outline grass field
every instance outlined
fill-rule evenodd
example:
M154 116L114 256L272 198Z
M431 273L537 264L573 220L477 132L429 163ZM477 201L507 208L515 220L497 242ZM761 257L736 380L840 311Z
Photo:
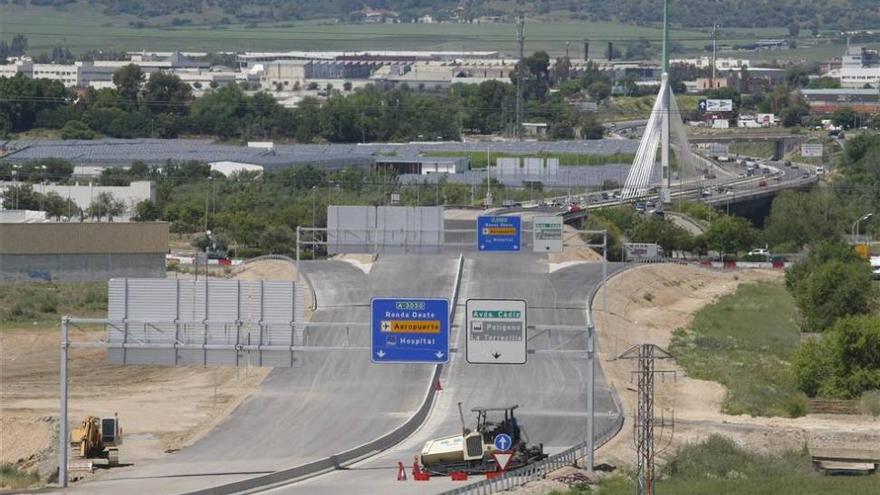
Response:
M770 142L737 142L729 145L729 152L732 154L738 154L751 157L766 158L771 158L774 151L774 143Z
M633 97L619 96L613 98L610 106L601 106L596 114L597 119L602 122L610 122L643 119L649 118L656 99L655 95ZM674 95L679 108L683 111L697 108L698 102L701 96L695 95Z
M656 493L667 495L697 495L712 494L735 495L816 495L833 494L866 495L880 493L880 476L823 476L813 469L809 455L804 451L789 451L776 455L761 454L739 446L732 440L716 434L699 443L686 445L662 456L662 466L657 469L656 484ZM601 480L598 486L590 487L581 484L566 492L551 492L557 495L580 495L591 493L602 495L629 495L634 492L635 484L632 473L619 473Z
M199 25L161 28L154 27L130 28L128 22L140 20L132 16L106 16L94 5L82 2L56 7L23 7L9 3L0 5L0 31L6 39L18 33L28 36L30 50L36 52L49 50L58 44L76 52L88 49L119 50L187 50L191 51L276 50L352 50L375 49L431 50L498 50L511 55L516 50L514 25L501 23L481 24L338 24L332 21L302 21L251 26L232 24L224 26ZM642 37L659 43L662 31L658 28L607 22L555 22L526 23L526 51L545 50L556 56L565 54L566 42L571 42L572 57L580 57L580 40L591 39L591 56L598 58L608 41L616 41L622 49L628 42ZM690 51L702 51L709 39L709 33L693 30L673 30L669 36ZM783 28L729 29L732 35L746 40L783 35ZM168 22L162 18L144 20L149 23ZM212 11L208 7L204 17L212 18ZM194 24L205 20L195 19Z
M0 467L0 489L5 488L16 490L31 487L39 482L39 475L36 471L30 472L21 471L11 464L2 464Z
M55 324L60 322L61 317L66 314L72 314L81 317L105 317L107 309L107 282L56 282L54 283L8 283L0 284L0 327L7 325L19 325L24 322L35 325Z
M766 282L740 285L735 294L726 296L697 312L690 329L676 329L669 351L692 378L717 381L729 389L721 410L729 414L747 414L759 416L800 416L806 413L806 396L797 389L795 380L788 367L787 358L799 343L798 327L795 321L796 309L793 300L782 283Z

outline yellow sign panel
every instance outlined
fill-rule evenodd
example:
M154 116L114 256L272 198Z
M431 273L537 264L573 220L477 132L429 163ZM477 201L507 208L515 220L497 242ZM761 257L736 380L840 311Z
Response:
M422 321L416 320L396 320L391 322L391 333L427 333L440 334L440 320L426 320Z
M866 260L870 258L869 248L867 244L856 244L855 249L857 255Z
M487 229L489 235L496 235L511 236L516 234L516 227L489 227Z

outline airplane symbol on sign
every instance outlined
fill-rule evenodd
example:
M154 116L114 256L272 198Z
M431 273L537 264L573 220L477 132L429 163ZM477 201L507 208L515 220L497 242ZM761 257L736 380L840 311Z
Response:
M381 331L384 332L390 332L391 330L391 322L384 319L381 323Z

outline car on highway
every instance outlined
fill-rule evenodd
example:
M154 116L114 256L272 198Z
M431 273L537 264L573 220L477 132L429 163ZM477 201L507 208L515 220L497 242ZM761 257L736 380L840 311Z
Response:
M646 207L645 203L641 202L636 202L634 205L635 210L640 213L641 213L645 212L646 208Z
M801 177L804 179L809 179L810 177L810 173L805 171L802 175Z
M758 183L759 188L760 187L765 187L767 186L767 182L764 180L763 180Z
M710 189L706 188L701 191L701 197L708 197L712 195L712 191Z
M748 256L760 256L769 257L770 253L768 249L766 248L755 248L748 252Z

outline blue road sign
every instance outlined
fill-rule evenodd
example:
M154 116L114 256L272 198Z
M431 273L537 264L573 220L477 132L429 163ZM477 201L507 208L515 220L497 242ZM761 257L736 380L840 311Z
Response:
M506 451L512 449L512 439L508 434L502 433L495 436L494 441L494 446L496 450L502 451Z
M521 219L517 216L479 216L477 223L477 242L479 251L520 251L521 239Z
M371 360L375 363L447 363L449 353L449 302L445 299L376 299L371 300L372 316L372 327Z

